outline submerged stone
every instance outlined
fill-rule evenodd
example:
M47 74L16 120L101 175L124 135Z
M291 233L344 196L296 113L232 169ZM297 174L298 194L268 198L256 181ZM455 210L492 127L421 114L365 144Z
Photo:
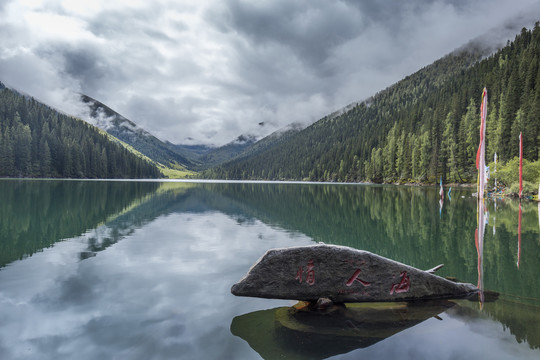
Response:
M457 283L427 272L380 256L369 252L342 246L324 245L307 246L268 250L240 281L232 287L231 291L233 295L255 297L312 301L316 301L320 298L327 298L334 302L407 301L429 299L463 297L479 291L473 284Z

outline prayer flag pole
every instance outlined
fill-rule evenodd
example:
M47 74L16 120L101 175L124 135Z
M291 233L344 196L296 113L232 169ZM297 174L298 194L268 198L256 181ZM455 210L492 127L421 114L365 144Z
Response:
M522 180L523 164L523 142L522 133L520 132L519 138L520 142L519 157L519 197L521 200L522 196L523 186Z

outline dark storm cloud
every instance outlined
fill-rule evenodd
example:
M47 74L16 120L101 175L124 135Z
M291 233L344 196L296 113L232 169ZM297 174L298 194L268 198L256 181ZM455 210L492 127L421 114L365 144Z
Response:
M41 58L45 58L60 69L60 73L64 76L75 80L81 85L80 91L91 96L100 96L104 93L117 90L127 84L132 84L136 86L141 79L147 78L155 75L156 67L163 62L162 56L150 45L143 42L131 44L128 49L107 49L88 42L82 42L77 44L54 43L38 48L35 53ZM152 62L144 61L149 58L153 58Z
M163 9L157 7L146 7L143 9L129 9L105 11L101 11L89 21L88 29L97 36L103 38L109 38L119 35L124 36L128 34L131 35L125 38L135 42L149 39L154 40L171 40L166 34L153 26L149 19L159 19L162 15Z
M57 62L61 69L65 72L67 76L77 79L83 84L85 89L98 87L103 80L108 78L115 77L118 73L104 62L97 49L93 49L87 44L81 44L76 47L71 46L67 46L63 44L56 44L52 46L44 49L38 49L37 54L42 57L48 57L53 61Z
M293 122L310 123L349 104L366 98L445 55L525 9L532 15L540 13L538 6L531 11L529 6L539 4L539 0L494 0L488 4L479 0L402 0L368 1L285 0L257 1L236 0L187 2L165 1L159 3L95 0L91 2L71 2L49 0L30 2L2 1L0 24L0 80L67 112L79 107L70 99L70 93L80 91L101 101L164 140L180 143L189 138L205 144L225 144L241 134L266 135ZM489 42L505 36L497 34Z
M383 23L387 26L398 26L405 15L409 15L409 13L422 12L432 4L441 3L447 4L453 6L453 7L462 9L465 5L480 2L477 0L447 0L443 1L439 0L423 0L407 1L397 0L375 1L366 1L342 0L350 6L356 8L370 20L370 22Z
M148 29L143 32L148 36L148 37L155 40L155 41L159 41L166 42L170 44L174 44L175 40L170 37L164 33L154 29Z
M364 27L364 20L358 10L343 3L335 3L324 1L300 1L248 2L232 0L225 2L225 7L218 12L214 10L208 14L208 19L224 31L235 32L247 37L256 46L268 46L268 43L277 44L288 48L306 64L316 66L321 65L329 55L333 48L355 37Z
M247 37L253 46L266 46L270 43L286 47L306 64L313 66L322 71L324 63L336 48L358 37L370 27L375 25L397 35L406 24L406 19L430 10L428 5L442 3L437 0L422 0L413 2L397 0L379 2L375 1L336 1L312 0L296 1L248 2L240 0L230 0L223 3L223 7L209 11L207 19L223 31L240 33L242 37ZM457 0L446 2L457 10L470 2ZM371 40L375 43L380 39L375 37ZM366 53L370 49L366 47Z
M451 41L458 37L451 34L461 12L467 12L467 1L444 2L438 1L425 1L405 2L396 0L383 2L309 1L294 1L250 2L238 0L229 0L205 13L207 21L227 36L236 53L229 65L242 81L221 85L225 88L250 96L251 104L270 109L275 119L270 116L265 121L276 121L280 107L294 108L300 104L319 109L335 109L366 97L445 54L462 44L460 40L441 51L440 47L432 47L431 52L420 51L415 47L423 45L421 41L433 46L429 41L430 36L440 35L430 29L438 26L438 20L445 11L448 18L444 28L448 35L441 34ZM324 111L317 113L305 113L304 119L294 119L309 122L325 115ZM316 107L313 100L319 97ZM281 125L285 125L283 120L277 120Z

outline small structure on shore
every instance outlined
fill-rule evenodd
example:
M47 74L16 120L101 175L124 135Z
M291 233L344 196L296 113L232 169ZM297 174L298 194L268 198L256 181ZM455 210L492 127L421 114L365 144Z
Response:
M478 288L471 284L454 282L433 274L441 265L431 270L425 271L391 260L369 252L342 246L320 244L309 246L295 247L269 250L256 262L245 276L231 288L232 295L297 300L316 302L320 299L327 299L335 303L361 302L402 301L465 297L477 292Z

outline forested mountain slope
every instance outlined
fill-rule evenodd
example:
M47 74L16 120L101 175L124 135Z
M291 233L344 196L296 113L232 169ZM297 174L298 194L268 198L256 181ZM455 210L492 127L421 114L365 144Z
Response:
M117 138L123 141L151 159L164 165L171 168L194 168L195 162L187 156L183 154L172 144L160 140L134 123L102 103L86 95L81 95L81 100L88 108L90 117L96 126Z
M86 95L81 95L81 101L88 108L89 122L131 146L135 149L153 160L173 169L203 170L227 162L250 147L257 141L253 135L240 135L234 140L222 146L216 147L201 145L185 145L173 144L167 141L162 141L150 133L104 104Z
M234 140L222 146L215 148L211 149L203 155L198 159L201 164L201 169L206 169L228 161L235 157L247 148L251 147L256 142L256 138L254 136L246 135L240 135Z
M251 135L242 135L233 141L225 145L210 150L205 154L198 158L201 164L198 169L203 170L220 165L227 162L253 156L275 146L303 128L301 124L293 123L257 141L255 137Z
M154 178L161 177L161 173L155 165L146 159L130 151L119 142L97 128L79 119L65 115L37 101L9 89L0 83L0 177L107 178Z
M252 144L244 149L231 160L237 160L252 157L264 152L276 146L279 146L280 143L285 142L292 136L303 129L305 125L298 123L292 123L281 129L276 131Z
M445 182L472 182L476 180L475 157L479 139L479 111L482 89L487 86L489 96L486 157L491 160L496 151L501 161L507 161L518 154L518 136L521 131L524 135L524 158L530 161L538 161L540 118L540 28L537 22L533 30L523 29L513 42L488 57L483 48L472 43L424 68L340 115L326 117L262 152L229 162L206 172L204 176L229 179L252 179L334 181L412 182L436 182L441 176Z

